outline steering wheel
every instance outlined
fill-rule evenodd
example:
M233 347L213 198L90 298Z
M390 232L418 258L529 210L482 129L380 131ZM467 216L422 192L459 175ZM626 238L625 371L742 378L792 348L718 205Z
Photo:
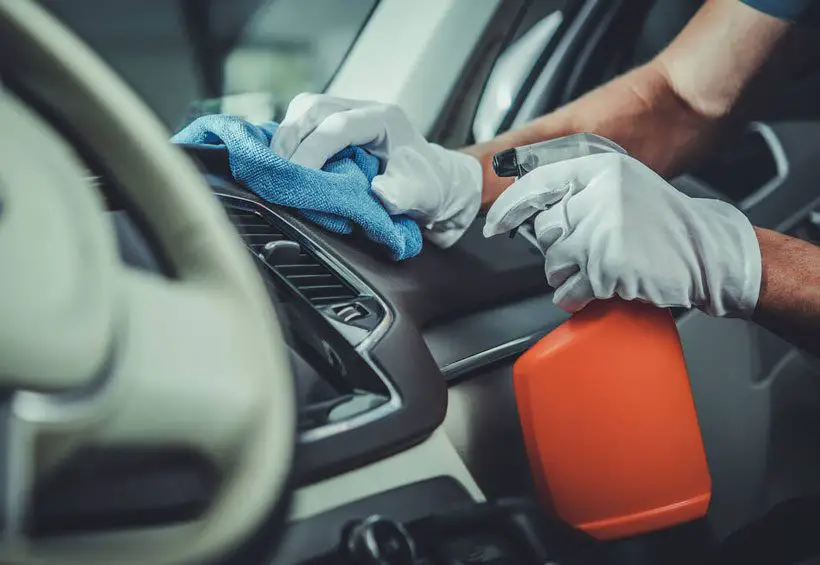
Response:
M168 134L136 96L81 42L41 8L28 0L0 0L0 75L18 94L0 90L0 270L0 562L13 564L162 563L205 563L238 543L262 522L285 490L295 443L295 397L286 346L263 283L225 214L196 169L180 151L167 142ZM217 486L205 509L193 519L55 536L33 535L27 527L37 482L56 475L65 463L91 450L99 454L123 448L153 449L180 448L194 453L216 470ZM100 194L75 148L82 147L143 219L174 277L142 272L124 264L118 257L115 236ZM38 114L22 101L30 95L37 99ZM57 124L71 136L71 144L49 124Z

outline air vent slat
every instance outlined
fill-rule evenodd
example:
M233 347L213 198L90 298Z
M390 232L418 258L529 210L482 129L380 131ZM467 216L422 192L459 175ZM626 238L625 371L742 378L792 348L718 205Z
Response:
M267 265L286 279L309 301L316 306L323 306L356 299L360 295L353 289L338 275L320 261L311 251L298 247L299 241L288 243L294 240L265 216L255 212L230 208L229 216L246 245L255 253L263 257Z
M260 233L253 233L247 234L241 234L243 239L249 243L254 244L263 244L273 241L277 241L285 239L284 234Z
M326 283L333 283L335 279L334 275L327 273L329 274L311 274L289 275L286 276L287 279L295 284L302 285L320 285Z
M337 293L349 293L346 287L340 284L319 285L311 284L306 285L299 285L300 290L307 294Z
M332 274L324 267L317 264L286 264L282 265L277 265L277 269L286 277L306 274L304 275L315 274Z
M350 297L330 296L328 297L316 297L311 299L311 303L312 303L316 306L325 306L337 304L344 301L350 300Z

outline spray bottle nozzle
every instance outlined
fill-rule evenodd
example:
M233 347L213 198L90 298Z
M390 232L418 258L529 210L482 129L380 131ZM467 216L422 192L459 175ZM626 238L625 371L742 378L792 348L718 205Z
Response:
M505 150L494 154L492 162L494 171L498 177L515 177L520 178L540 166L589 155L603 153L617 153L626 154L625 150L610 140L595 134L581 133ZM514 237L517 232L517 228L509 231L509 238Z
M493 157L492 163L495 174L500 177L515 177L520 175L517 151L514 147L497 153Z

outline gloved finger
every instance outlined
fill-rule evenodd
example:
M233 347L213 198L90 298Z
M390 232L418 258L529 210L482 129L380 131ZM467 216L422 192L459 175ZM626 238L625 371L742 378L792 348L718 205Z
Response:
M301 93L294 98L289 105L284 118L280 124L271 140L271 149L280 156L286 159L290 159L303 140L331 115L353 109L360 108L374 103L329 96L321 94Z
M294 98L289 105L284 118L279 125L271 141L271 149L277 154L285 159L289 159L303 139L308 135L323 121L331 114L349 109L345 104L312 93L301 93Z
M626 156L614 153L603 153L584 156L548 164L537 168L511 185L498 199L488 212L484 233L486 237L510 231L539 211L556 202L568 192L579 192L604 171L621 166Z
M577 159L570 160L539 167L515 182L501 194L488 212L484 232L485 238L512 230L534 215L559 201L577 182L574 163Z
M334 155L346 147L353 145L363 146L383 138L386 134L384 121L376 114L362 109L357 109L332 114L323 121L301 142L289 159L293 162L306 167L319 169Z
M572 313L580 310L592 301L595 297L589 279L583 271L580 271L570 277L556 289L553 298L553 303L564 310Z
M533 224L534 234L542 253L547 253L547 250L562 237L568 234L570 228L566 216L566 207L562 200L536 216Z
M371 189L391 215L405 214L419 221L427 221L441 206L441 191L435 190L419 180L435 178L437 172L432 163L412 147L400 146L392 151L384 173L375 176L371 184Z
M548 284L552 287L557 289L571 276L577 273L581 270L581 263L580 259L576 254L573 246L563 241L554 245L545 251L545 272Z

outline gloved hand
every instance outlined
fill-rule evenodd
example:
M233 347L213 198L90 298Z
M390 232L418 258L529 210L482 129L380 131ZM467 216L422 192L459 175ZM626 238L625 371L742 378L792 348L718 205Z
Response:
M547 282L556 289L553 301L567 311L578 311L593 299L604 299L616 296L628 300L636 299L662 306L697 307L715 316L750 316L758 301L761 279L761 254L756 235L748 219L732 205L716 200L691 198L679 192L650 169L631 157L614 153L591 155L543 166L523 177L504 192L488 212L484 235L488 237L511 230L535 214L534 232L545 258Z
M383 172L372 180L372 189L391 215L405 214L421 224L428 239L443 248L454 244L474 220L480 206L482 186L482 167L476 158L429 143L413 126L399 106L351 100L326 95L300 94L291 103L284 118L272 140L271 147L279 155L303 166L320 169L330 157L347 146L358 144L383 162Z

